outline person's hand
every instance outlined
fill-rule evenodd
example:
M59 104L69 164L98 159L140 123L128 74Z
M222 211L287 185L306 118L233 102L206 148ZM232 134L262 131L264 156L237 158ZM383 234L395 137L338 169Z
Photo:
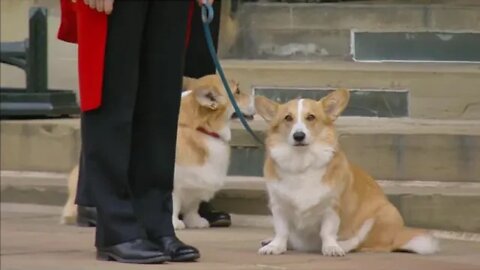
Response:
M198 4L201 6L206 2L210 4L211 6L213 4L214 0L197 0Z
M95 9L99 12L103 12L107 14L107 15L112 13L114 0L83 0L85 4L86 5L93 9ZM71 1L75 2L78 0L73 0Z

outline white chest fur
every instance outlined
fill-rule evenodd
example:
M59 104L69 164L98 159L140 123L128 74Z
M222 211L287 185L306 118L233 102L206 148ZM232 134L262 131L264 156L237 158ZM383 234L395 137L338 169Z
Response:
M292 227L301 230L310 230L317 231L320 225L322 213L333 205L335 197L330 187L322 183L321 180L324 174L324 170L308 170L304 173L298 174L283 175L278 181L273 181L267 184L271 206L279 208L291 223Z
M270 155L277 165L276 168L279 179L268 183L267 186L270 198L271 207L278 207L288 218L297 229L306 229L311 228L316 231L321 221L321 216L324 210L332 206L334 202L335 195L331 188L322 181L324 175L328 164L333 156L334 150L330 147L321 145L311 146L308 148L297 148L286 145L281 145L270 150Z
M173 200L173 210L172 221L175 229L181 229L186 227L193 228L204 228L209 226L208 221L198 215L198 207L201 201L209 201L224 184L229 164L230 148L227 142L218 138L215 138L208 135L204 135L205 141L208 151L208 155L205 162L201 165L185 166L175 164L175 170ZM182 221L177 218L180 213L184 214L184 220Z
M223 186L229 165L230 147L225 141L205 135L208 152L208 156L205 163L201 165L191 166L185 166L175 165L175 180L174 184L175 188L204 190L211 192L215 192Z
M276 201L286 207L293 208L297 212L306 212L318 206L323 201L327 199L331 196L331 189L326 185L321 182L321 180L325 172L322 168L317 170L307 170L306 172L298 174L282 174L279 180L268 183L269 192L271 192Z

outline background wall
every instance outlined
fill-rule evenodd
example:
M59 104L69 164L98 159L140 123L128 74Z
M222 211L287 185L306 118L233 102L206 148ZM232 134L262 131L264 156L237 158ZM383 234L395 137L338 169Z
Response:
M59 0L0 0L0 8L1 28L0 30L2 42L11 41L20 41L25 39L28 35L28 15L30 7L35 6L49 7L48 26L48 71L49 87L52 89L71 89L76 90L78 87L77 72L76 45L60 41L56 37L58 27L60 20L60 11ZM25 87L25 73L21 70L15 67L1 64L1 86Z

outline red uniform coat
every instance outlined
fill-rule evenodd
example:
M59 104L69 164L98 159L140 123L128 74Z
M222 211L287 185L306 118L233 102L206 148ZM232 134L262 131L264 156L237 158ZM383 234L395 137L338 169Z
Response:
M64 41L78 44L78 68L79 80L80 106L82 111L86 111L98 108L101 104L103 83L104 60L107 32L107 15L96 11L85 5L83 0L77 0L75 3L70 0L61 0L61 21L58 33L58 38ZM187 45L190 34L190 28L194 5L192 0L188 13L186 46Z

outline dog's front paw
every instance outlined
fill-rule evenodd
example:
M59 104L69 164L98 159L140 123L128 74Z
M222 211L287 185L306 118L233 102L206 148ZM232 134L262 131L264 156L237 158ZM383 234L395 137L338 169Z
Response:
M77 220L77 216L62 216L60 220L60 224L63 225L71 225L76 224Z
M186 228L186 227L184 223L184 222L179 219L173 219L172 221L174 229L177 230L182 230Z
M322 248L322 254L325 256L344 256L346 255L344 250L336 243L331 243L333 244L323 245Z
M194 214L195 215L186 215L184 219L185 224L187 228L195 228L199 229L203 228L207 228L210 226L209 222L205 219L198 215Z
M266 245L259 249L258 253L262 255L278 255L283 253L287 250L286 246L276 245L275 245L271 243L267 245Z

